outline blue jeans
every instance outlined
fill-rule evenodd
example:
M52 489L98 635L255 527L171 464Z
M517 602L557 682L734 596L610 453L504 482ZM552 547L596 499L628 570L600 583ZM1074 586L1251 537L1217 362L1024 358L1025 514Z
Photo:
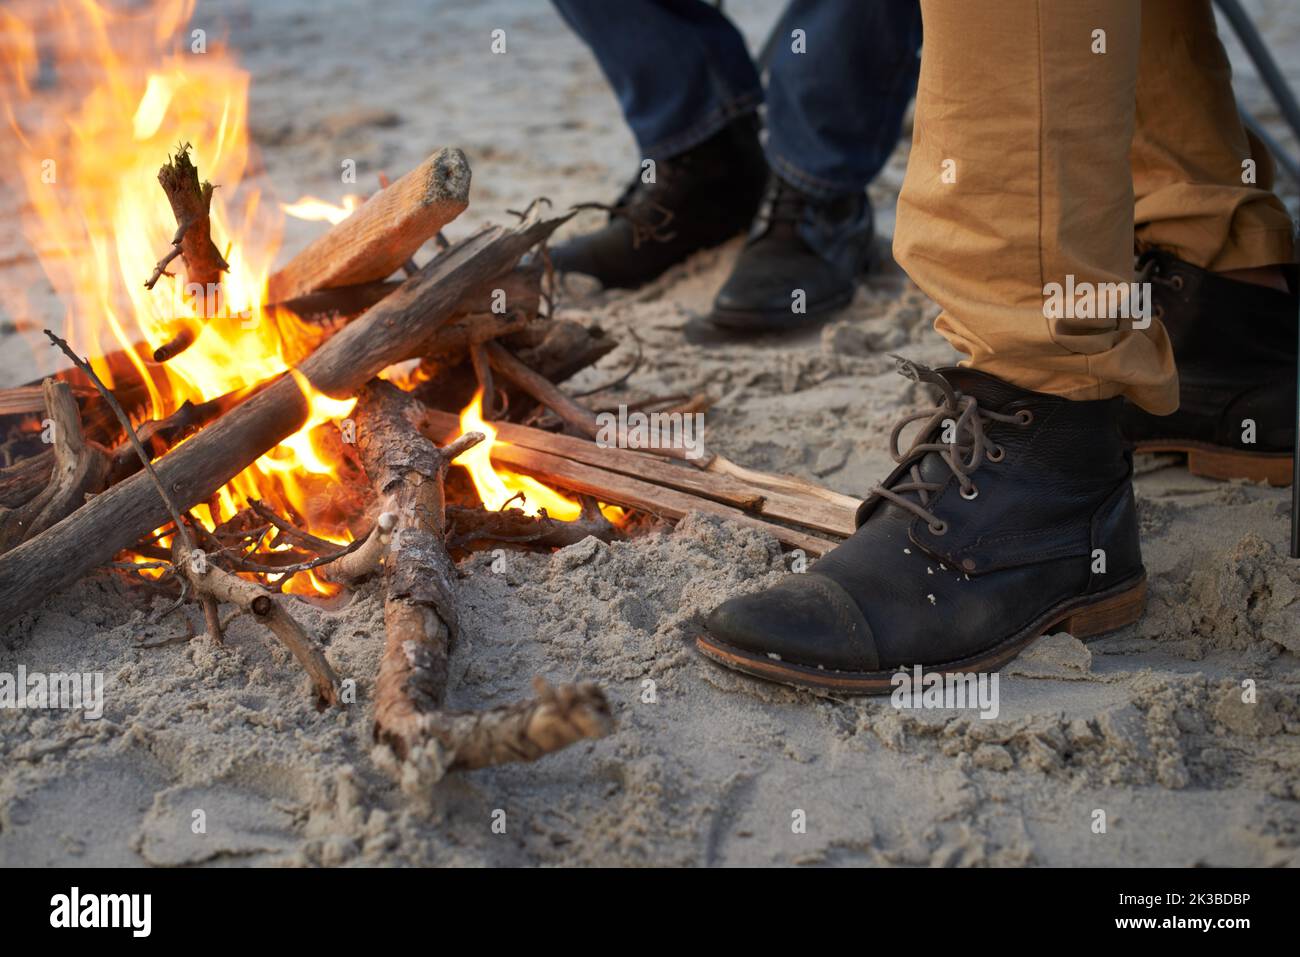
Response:
M863 190L885 164L899 137L903 115L916 87L921 36L920 9L916 0L790 0L779 27L767 85L767 157L774 170L792 184L819 197ZM668 158L701 143L737 117L755 111L765 98L758 71L737 28L717 9L703 0L552 0L562 16L593 51L618 100L645 158ZM794 52L799 29L807 52Z

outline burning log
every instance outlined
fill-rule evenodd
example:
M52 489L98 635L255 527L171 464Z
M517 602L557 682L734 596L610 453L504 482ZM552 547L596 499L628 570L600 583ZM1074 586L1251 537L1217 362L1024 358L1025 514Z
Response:
M469 344L517 332L535 319L540 300L541 267L521 266L468 293L457 306L455 315L412 352L430 358L424 367L426 377L441 380L425 387L430 397L436 396L446 371L462 360ZM270 311L288 310L307 322L320 325L320 343L402 285L392 281L326 290L270 307ZM73 392L83 409L84 431L88 439L113 447L108 487L139 471L139 462L115 419L81 371L74 367L56 374L58 380L73 383ZM214 420L254 392L252 388L199 403L185 402L165 418L144 423L138 431L154 455L161 455L168 447ZM53 450L45 449L35 455L29 455L0 470L0 508L17 508L38 494L48 483L54 463ZM148 389L124 351L118 351L104 357L115 378L114 394L127 409L137 409L148 397ZM0 417L12 416L19 421L43 410L40 383L0 390ZM510 310L503 314L490 312L490 302L497 288L503 291ZM290 362L306 357L289 351Z
M562 548L592 537L608 542L621 538L622 534L601 512L594 499L584 495L582 514L572 521L561 521L545 515L531 516L514 507L492 512L481 508L447 507L450 528L447 539L450 548L476 550L497 543L523 545L542 548Z
M493 424L502 441L492 447L492 458L500 464L526 472L546 482L600 499L678 521L692 510L712 514L764 530L785 544L819 557L837 542L803 530L810 529L847 537L853 530L857 501L826 490L798 495L799 480L753 472L754 484L745 483L730 473L691 469L640 451L600 447L586 440L503 422ZM459 427L456 416L435 410L425 410L420 421L421 430L435 440L453 433ZM761 515L802 527L797 528L762 520Z
M386 568L387 590L385 610L386 642L377 680L374 738L400 761L407 786L419 787L453 770L477 768L510 761L530 761L582 739L605 736L613 726L608 706L601 691L593 685L565 686L553 691L543 682L538 685L538 699L478 714L452 714L441 710L447 682L448 651L458 629L454 584L455 570L445 545L444 475L452 459L484 438L480 433L466 433L440 449L415 428L423 406L388 382L374 381L363 390L356 412L363 463L384 509L398 515Z
M86 496L103 488L109 472L109 457L103 448L86 440L83 434L78 407L71 388L67 383L47 378L43 384L46 412L53 441L53 468L43 490L20 506L12 509L0 508L0 552L6 551L59 521L85 503Z
M638 450L601 447L588 440L505 422L493 423L501 440L512 445L532 449L725 504L746 512L841 537L851 536L856 527L856 512L859 500L799 479L745 469L721 456L715 456L708 468L701 470L688 468ZM457 426L456 416L435 410L426 411L422 425L431 436L450 434Z
M167 265L179 255L185 264L187 290L193 290L192 297L200 317L207 318L210 303L219 302L218 290L222 273L229 270L229 266L211 239L210 220L210 206L214 186L207 181L200 183L197 169L189 158L190 144L182 145L160 170L158 176L159 182L167 196L178 225L169 253L160 260L144 286L151 291L158 279L165 274ZM153 357L155 362L165 362L182 352L192 344L197 334L193 324L186 324L171 340L155 350Z
M488 227L450 248L357 320L334 335L300 365L300 371L316 390L337 398L351 396L385 367L408 358L450 317L465 294L513 267L523 253L550 235L566 218L532 219L512 227ZM0 556L0 606L17 613L99 566L168 520L168 512L146 476L136 475L114 486L49 529ZM285 375L161 458L155 465L164 486L183 509L206 501L221 487L305 423L309 404L293 378Z
M459 149L439 149L417 168L369 198L361 207L313 242L269 279L268 294L272 301L285 300L319 290L385 279L403 266L424 242L434 236L467 207L471 175L467 160Z

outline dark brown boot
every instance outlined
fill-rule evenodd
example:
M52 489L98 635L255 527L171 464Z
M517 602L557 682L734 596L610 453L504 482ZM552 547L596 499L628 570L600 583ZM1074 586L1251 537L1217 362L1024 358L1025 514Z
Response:
M745 231L758 207L767 177L767 164L759 142L756 119L751 115L738 119L705 142L680 155L657 161L654 182L645 183L639 173L611 208L605 227L562 243L550 253L556 270L593 276L607 288L634 288L655 279L668 269L697 252L720 244Z
M1075 401L1025 390L977 371L955 368L933 371L906 362L905 371L940 386L939 406L905 419L893 432L897 468L859 508L857 532L802 574L792 575L768 590L726 601L709 616L698 650L721 664L770 680L845 693L889 693L895 672L919 666L926 672L975 672L997 669L1039 636L1058 629L1086 639L1137 621L1143 611L1146 587L1131 480L1131 459L1117 426L1121 400ZM901 428L922 420L922 431L906 453L896 450Z
M1219 480L1241 478L1281 486L1290 484L1296 424L1297 298L1294 288L1290 294L1214 274L1183 261L1162 250L1150 250L1139 261L1139 281L1151 281L1155 316L1163 322L1172 344L1180 382L1180 407L1171 415L1157 417L1129 404L1122 419L1123 432L1139 452L1176 452L1186 454L1190 472Z

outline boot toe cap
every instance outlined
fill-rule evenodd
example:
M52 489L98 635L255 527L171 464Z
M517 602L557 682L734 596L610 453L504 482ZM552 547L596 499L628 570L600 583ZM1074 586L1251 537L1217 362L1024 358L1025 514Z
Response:
M735 649L757 656L773 657L794 664L843 671L871 672L878 669L879 659L869 624L852 598L834 581L815 574L793 575L764 591L727 600L709 615L704 626L712 638Z

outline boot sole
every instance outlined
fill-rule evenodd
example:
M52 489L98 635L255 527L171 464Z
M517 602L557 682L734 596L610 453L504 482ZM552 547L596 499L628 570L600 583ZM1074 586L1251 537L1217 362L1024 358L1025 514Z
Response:
M1186 455L1188 469L1192 474L1218 480L1243 479L1267 484L1276 487L1291 486L1293 479L1292 455L1288 453L1251 453L1191 440L1151 440L1136 443L1135 450L1142 453L1177 453Z
M1036 640L1051 631L1064 630L1082 641L1096 638L1137 622L1144 612L1147 589L1146 577L1143 573L1138 577L1104 592L1063 602L1047 612L1020 632L979 654L947 663L922 666L922 674L939 674L996 671ZM900 669L872 672L848 672L798 665L755 654L703 635L696 638L696 647L705 657L726 667L760 678L800 687L852 695L888 694L894 690L893 677Z

